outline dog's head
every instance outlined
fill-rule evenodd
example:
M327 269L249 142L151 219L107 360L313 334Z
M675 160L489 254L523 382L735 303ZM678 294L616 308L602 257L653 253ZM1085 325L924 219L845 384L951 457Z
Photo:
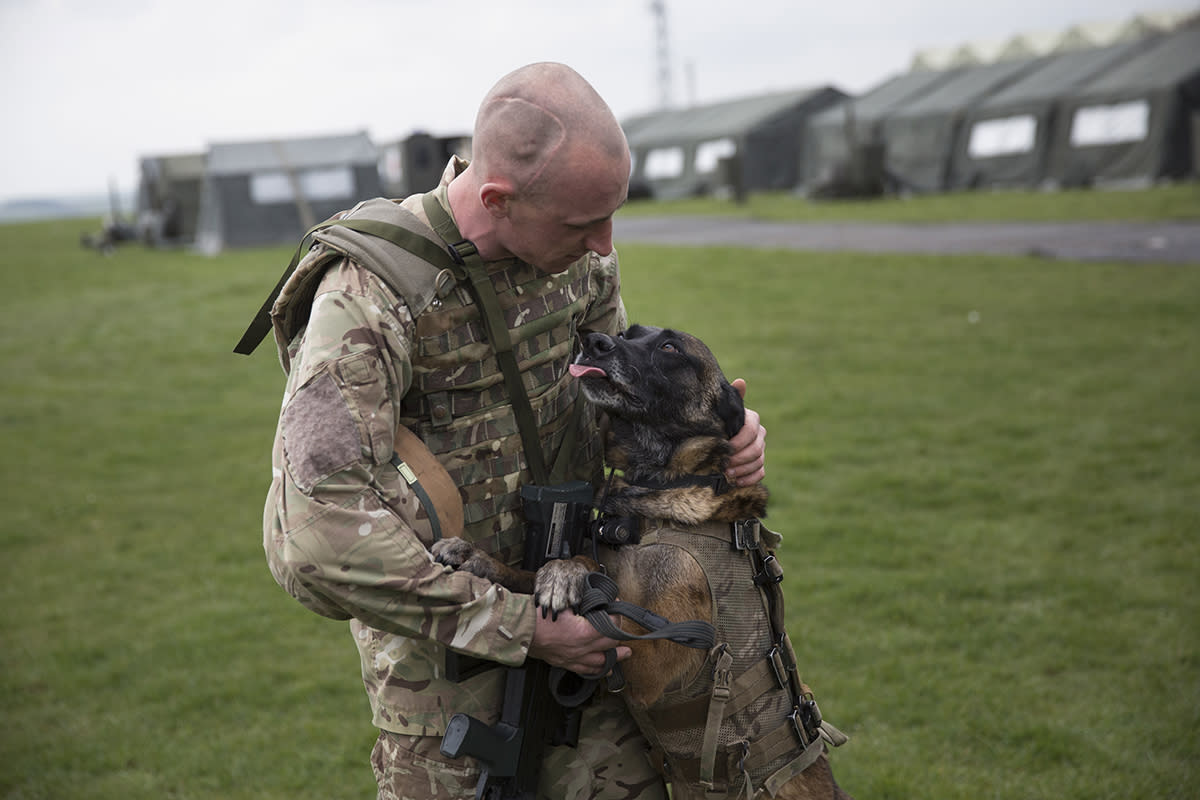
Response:
M706 345L694 336L674 330L634 325L614 337L599 333L588 334L583 340L581 352L569 369L581 382L587 398L611 416L634 424L653 427L677 440L695 436L718 436L729 438L738 432L744 424L744 406L740 395L725 378L716 359Z

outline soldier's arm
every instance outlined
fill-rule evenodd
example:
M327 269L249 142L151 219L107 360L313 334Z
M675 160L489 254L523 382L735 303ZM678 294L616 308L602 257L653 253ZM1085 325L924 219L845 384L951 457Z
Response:
M521 664L534 638L535 616L532 597L512 593L488 581L435 564L420 536L419 504L410 488L389 463L399 402L411 379L408 349L410 319L403 304L371 274L345 263L323 278L304 340L292 346L289 382L276 439L273 482L265 517L267 556L277 581L308 606L329 617L356 617L374 628L408 637L431 638L458 651L507 664Z

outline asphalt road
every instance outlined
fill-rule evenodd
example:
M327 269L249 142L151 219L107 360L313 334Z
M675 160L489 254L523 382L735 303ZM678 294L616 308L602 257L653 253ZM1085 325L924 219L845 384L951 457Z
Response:
M618 243L629 242L698 246L725 245L813 251L901 252L905 253L1034 255L1052 259L1194 264L1200 264L1200 221L1134 223L1130 222L909 224L871 223L782 223L718 217L617 217L613 236Z

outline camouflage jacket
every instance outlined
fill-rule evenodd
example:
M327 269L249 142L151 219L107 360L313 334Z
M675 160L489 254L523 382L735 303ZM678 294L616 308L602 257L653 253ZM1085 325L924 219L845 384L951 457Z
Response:
M476 308L465 286L456 286L416 313L381 280L347 258L328 266L319 281L307 325L285 343L277 324L277 344L287 380L273 452L273 478L264 513L264 545L274 578L306 606L328 617L350 619L376 726L398 733L440 735L452 713L465 712L491 723L499 714L503 671L494 669L457 684L444 678L445 649L516 666L527 656L535 625L533 598L436 564L429 555L430 529L410 489L388 463L396 425L406 425L424 439L455 480L463 497L467 538L509 562L520 559L523 533L518 487L529 478L511 407ZM566 372L579 332L615 332L625 326L616 259L592 253L559 274L547 275L514 258L487 265L513 337L518 363L538 421L547 461L552 463L570 423L580 427L571 477L596 477L602 459L594 414L572 415L579 389ZM465 164L453 159L433 196L446 208L446 185ZM303 261L275 304L273 319L293 297L288 288L303 278ZM426 222L419 194L400 203Z

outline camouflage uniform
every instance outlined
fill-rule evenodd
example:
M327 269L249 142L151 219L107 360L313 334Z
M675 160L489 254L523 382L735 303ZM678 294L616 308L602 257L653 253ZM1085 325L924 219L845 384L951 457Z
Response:
M325 616L349 620L376 726L384 732L373 756L382 796L430 796L429 787L465 780L473 793L475 769L467 762L438 765L437 744L451 715L461 711L490 723L498 719L504 671L493 669L457 684L444 678L445 649L513 666L525 660L535 628L533 600L466 573L451 571L431 560L429 527L412 492L389 464L396 425L406 425L421 437L449 472L464 499L465 537L510 564L521 560L523 531L518 489L529 477L512 408L476 308L464 286L451 286L424 308L413 309L375 275L344 258L317 275L302 262L281 293L272 313L281 362L288 376L273 453L273 478L264 514L264 545L274 578L306 606ZM547 463L552 463L572 424L577 427L570 477L596 478L601 464L600 440L594 412L573 415L579 388L566 371L579 332L615 333L626 325L616 260L591 253L559 274L547 275L513 258L487 266L513 337L514 351L537 419ZM606 697L587 713L595 726L584 735L607 742L611 764L584 764L585 751L548 755L542 782L557 787L547 796L664 797L644 756L646 746L629 717ZM281 319L305 282L317 282L308 325L290 338L281 332ZM454 159L433 195L447 210L446 185L466 164ZM427 223L419 195L401 204ZM603 783L605 769L622 780ZM573 782L582 794L563 792ZM418 776L424 764L435 772Z

